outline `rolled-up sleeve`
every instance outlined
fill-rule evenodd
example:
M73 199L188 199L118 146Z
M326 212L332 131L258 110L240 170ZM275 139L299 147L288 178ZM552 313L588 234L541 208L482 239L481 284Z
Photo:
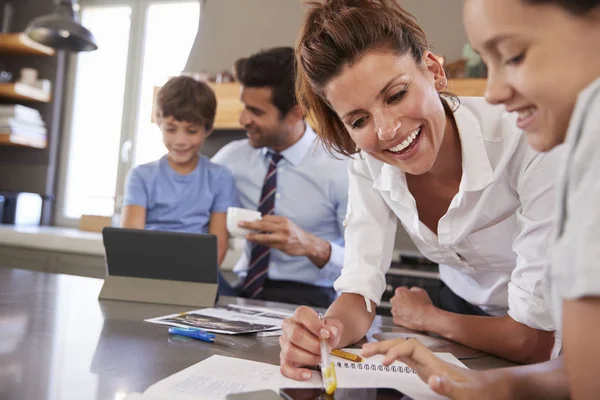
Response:
M508 285L508 314L516 321L540 330L553 331L555 327L551 312L551 305L545 298L544 275L550 261L550 246L552 238L554 212L556 205L556 178L563 155L563 148L559 147L551 152L542 154L535 154L526 165L519 178L517 189L522 206L517 210L517 219L519 226L519 233L513 243L513 249L517 255L516 266L511 275L511 280Z
M337 291L360 294L379 305L386 285L385 275L390 266L394 244L397 225L397 217L388 206L380 194L373 186L373 180L369 171L366 161L362 159L355 159L349 163L349 180L348 203L346 218L344 264L341 275L336 281L334 287Z

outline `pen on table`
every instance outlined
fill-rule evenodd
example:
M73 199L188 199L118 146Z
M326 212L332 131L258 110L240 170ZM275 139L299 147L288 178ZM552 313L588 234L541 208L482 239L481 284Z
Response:
M169 327L168 332L172 334L189 337L206 342L211 343L215 342L215 335L200 329L190 328L173 327Z
M329 355L330 350L327 338L320 338L320 343L321 359L322 363L321 368L323 382L325 391L328 395L332 395L335 391L337 387L337 380L333 361L331 361ZM319 320L324 321L322 314L319 314Z
M361 356L339 349L333 349L330 353L330 354L350 361L357 362L363 362L364 360Z

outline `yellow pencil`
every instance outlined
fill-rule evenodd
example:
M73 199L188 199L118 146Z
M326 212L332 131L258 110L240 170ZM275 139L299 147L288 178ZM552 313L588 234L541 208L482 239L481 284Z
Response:
M355 362L363 362L364 360L361 356L351 353L338 349L333 349L330 354L348 360Z
M327 395L333 395L337 387L337 380L335 371L334 362L329 358L330 349L326 339L322 338L320 339L321 361L321 369L324 388ZM323 315L319 313L319 320L324 321Z

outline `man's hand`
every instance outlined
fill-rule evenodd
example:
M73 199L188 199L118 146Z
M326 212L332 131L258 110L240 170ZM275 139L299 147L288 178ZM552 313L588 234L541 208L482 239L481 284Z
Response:
M513 398L511 376L501 369L486 371L472 371L452 365L438 358L425 346L415 339L397 339L375 343L364 344L361 355L368 357L378 354L386 355L382 364L386 366L397 360L406 364L415 370L420 378L429 385L432 390L441 395L448 397L453 400L476 400L480 399L501 400L508 400Z
M308 256L308 247L309 241L308 234L287 218L285 217L273 215L265 215L261 220L250 222L239 222L240 227L256 231L258 232L245 235L247 240L279 250L291 256Z
M428 318L431 318L436 309L428 295L424 289L416 287L409 288L403 287L396 288L395 294L390 301L392 306L391 312L393 317L394 324L414 330L421 331L427 330L426 325Z
M327 241L322 239L303 230L287 218L285 217L273 215L265 215L261 220L250 222L240 222L238 226L258 232L246 235L247 240L279 250L291 256L306 256L319 268L325 266L329 260L331 253L331 244Z

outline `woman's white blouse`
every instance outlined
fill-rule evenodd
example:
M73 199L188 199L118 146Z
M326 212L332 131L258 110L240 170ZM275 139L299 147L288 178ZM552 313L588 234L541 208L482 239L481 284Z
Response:
M439 221L437 235L420 222L415 200L409 191L403 172L368 155L356 156L349 166L349 197L345 237L345 261L341 276L335 283L335 289L342 292L358 293L379 304L386 286L385 275L390 266L398 219L424 256L440 265L440 276L447 286L464 299L493 315L510 315L514 320L537 329L555 330L549 307L544 300L544 270L548 263L555 199L555 186L562 148L542 155L529 147L522 133L516 126L516 116L505 112L503 107L490 105L482 98L460 98L461 104L455 115L462 147L463 176L458 191L445 214Z

